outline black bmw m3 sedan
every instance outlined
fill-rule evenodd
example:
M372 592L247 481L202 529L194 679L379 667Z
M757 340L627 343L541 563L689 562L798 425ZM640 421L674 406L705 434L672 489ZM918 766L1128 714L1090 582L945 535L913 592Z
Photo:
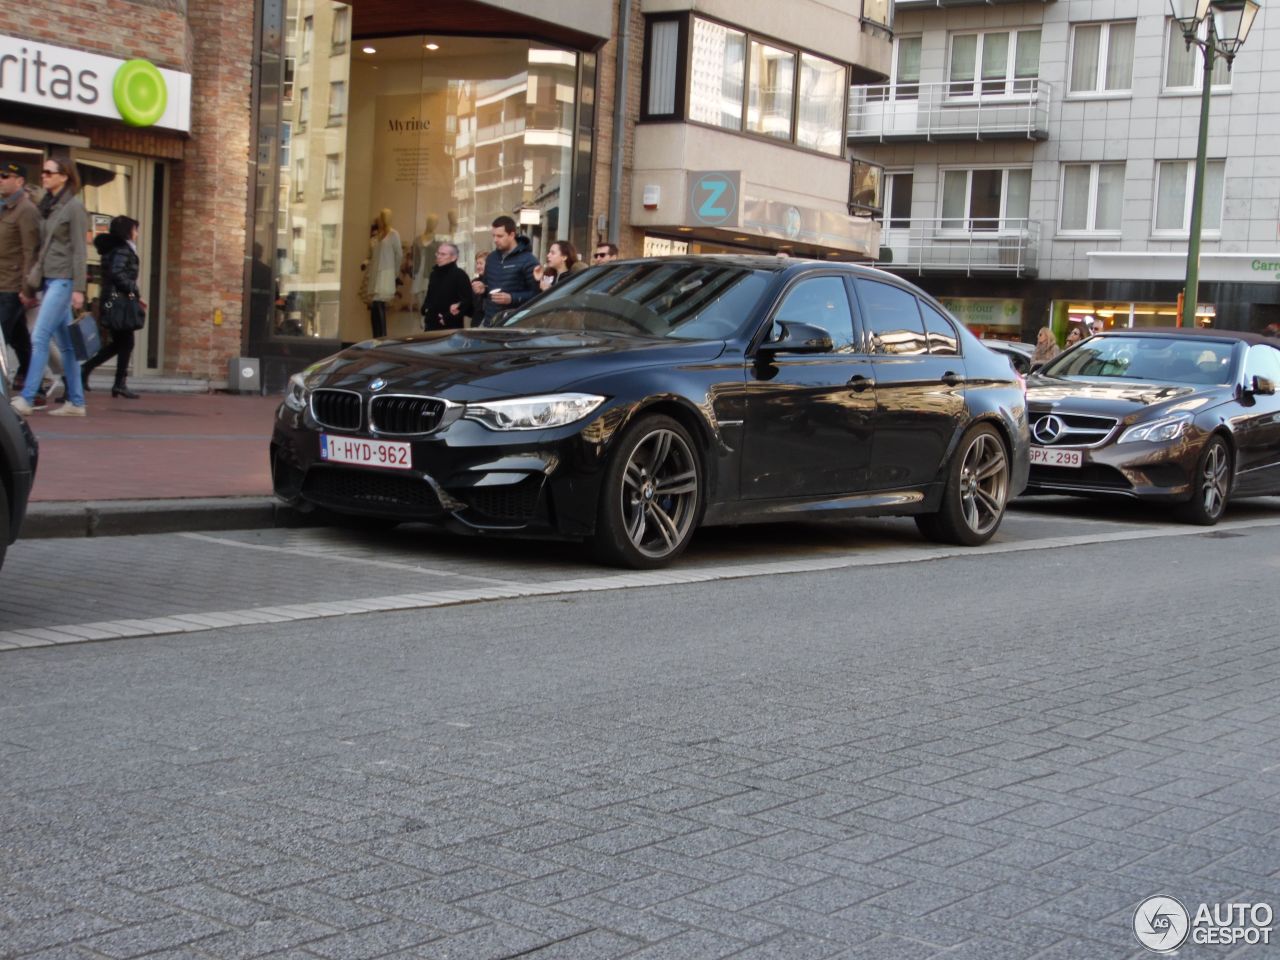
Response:
M929 539L973 546L989 540L1027 479L1029 441L1023 389L1006 359L988 350L926 294L890 274L856 265L737 256L691 256L612 262L583 272L507 316L501 325L362 342L294 375L277 415L270 450L275 492L287 502L395 522L424 521L463 531L585 540L602 561L638 568L661 567L681 554L700 525L878 515L911 515Z

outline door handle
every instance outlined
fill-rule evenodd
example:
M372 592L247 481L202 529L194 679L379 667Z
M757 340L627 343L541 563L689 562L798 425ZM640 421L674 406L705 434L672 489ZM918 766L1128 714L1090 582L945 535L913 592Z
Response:
M873 385L873 381L868 377L861 375L855 375L848 380L848 386L855 392L861 392Z
M941 378L941 382L949 386L955 386L964 382L964 377L952 371L946 371Z

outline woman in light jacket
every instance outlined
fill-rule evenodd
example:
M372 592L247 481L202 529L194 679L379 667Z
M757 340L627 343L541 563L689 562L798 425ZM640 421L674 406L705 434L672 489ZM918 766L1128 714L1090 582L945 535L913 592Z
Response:
M370 306L372 334L374 338L387 337L387 303L396 297L396 282L403 257L403 247L399 234L391 226L392 210L385 208L380 211L376 221L377 232L372 244L370 263L372 295L372 301Z
M87 213L77 194L79 183L72 163L50 156L42 165L41 178L45 193L37 207L43 217L41 252L37 264L42 275L40 286L42 298L32 339L32 353L28 376L21 395L10 400L13 408L24 416L30 415L49 355L50 340L56 340L62 359L67 389L67 402L50 412L50 416L83 416L87 413L80 369L69 330L74 317L73 310L83 310L87 276ZM37 291L31 287L29 276L26 294L32 297Z

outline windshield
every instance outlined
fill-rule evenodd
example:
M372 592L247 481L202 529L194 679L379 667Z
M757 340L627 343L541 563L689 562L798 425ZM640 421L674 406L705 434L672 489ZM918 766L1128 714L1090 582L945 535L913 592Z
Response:
M557 286L511 316L501 325L515 328L604 332L650 337L689 339L726 339L741 332L773 276L768 272L757 272L734 266L683 261L652 260L641 262L599 266L579 274L563 287Z
M1108 378L1203 385L1225 385L1231 382L1234 342L1191 339L1187 338L1110 335L1092 338L1047 364L1041 371L1044 375L1058 377Z

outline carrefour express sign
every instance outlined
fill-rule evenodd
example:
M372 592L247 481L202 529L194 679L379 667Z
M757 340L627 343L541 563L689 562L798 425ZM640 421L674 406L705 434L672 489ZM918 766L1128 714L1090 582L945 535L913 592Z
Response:
M141 58L127 61L71 49L0 35L0 99L117 120L136 127L152 126L190 132L191 74L160 68Z

